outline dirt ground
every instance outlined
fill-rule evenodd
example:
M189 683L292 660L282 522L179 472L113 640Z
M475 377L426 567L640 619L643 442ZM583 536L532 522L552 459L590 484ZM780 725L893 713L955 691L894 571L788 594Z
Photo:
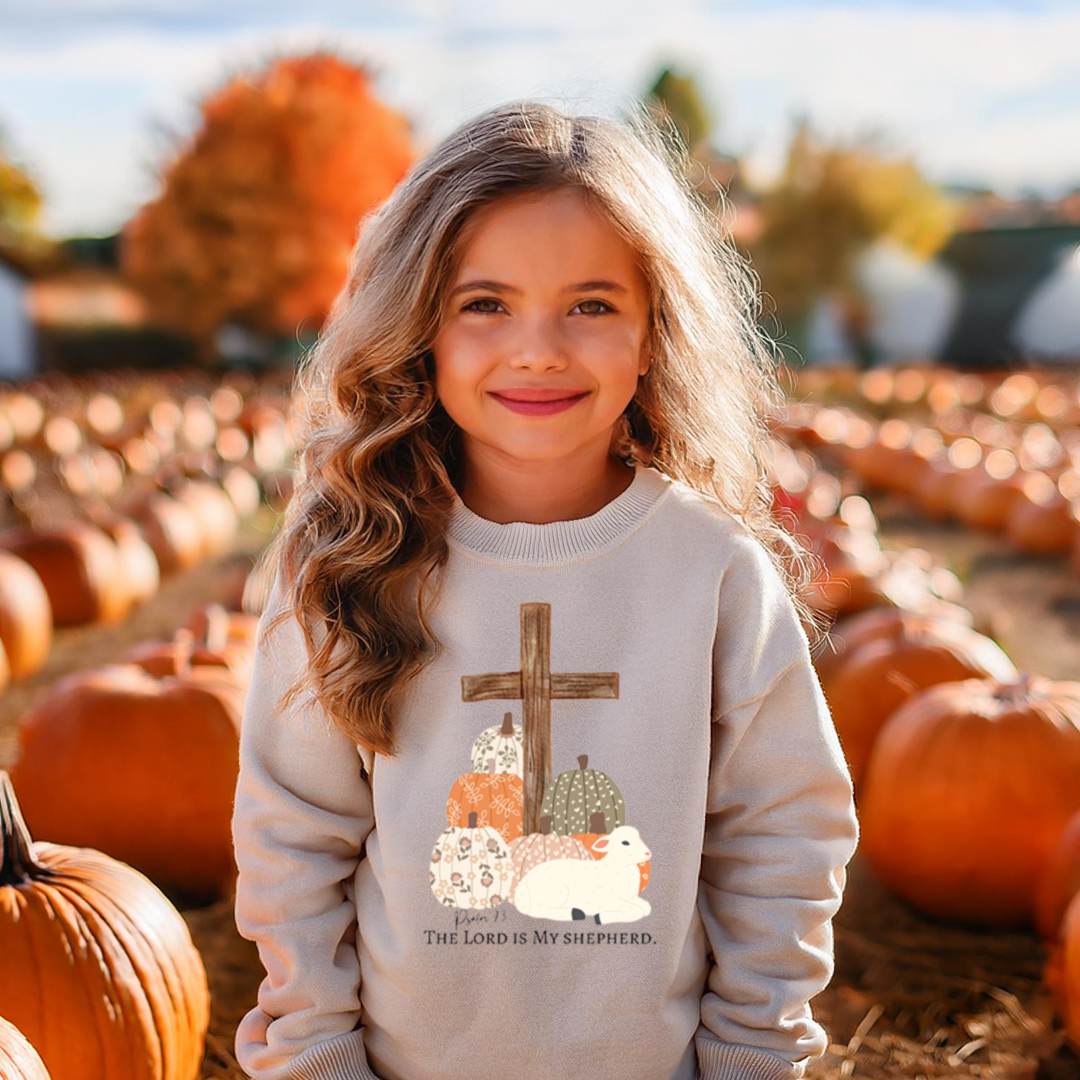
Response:
M830 1052L807 1070L811 1080L838 1077L884 1078L979 1077L1006 1080L1080 1080L1080 1061L1062 1048L1060 1034L1054 1030L1051 1004L1039 978L1046 951L1033 935L976 933L923 918L885 891L857 853L851 864L843 906L834 921L837 972L830 986L811 1003L831 1038ZM896 549L916 543L942 556L964 581L966 602L1021 668L1063 679L1080 679L1080 579L1068 575L1062 559L1024 557L1007 553L996 538L947 525L931 524L908 512L903 504L885 498L875 502L883 545ZM17 721L62 672L116 659L127 646L148 638L169 636L197 603L228 597L268 539L275 519L268 513L244 529L232 555L166 580L158 597L118 627L59 630L46 669L5 691L0 701L0 768L14 759ZM233 1058L233 1036L238 1019L252 1006L263 974L254 945L240 938L233 925L231 896L207 907L182 909L206 963L213 997L211 1029L200 1079L237 1080L243 1076Z

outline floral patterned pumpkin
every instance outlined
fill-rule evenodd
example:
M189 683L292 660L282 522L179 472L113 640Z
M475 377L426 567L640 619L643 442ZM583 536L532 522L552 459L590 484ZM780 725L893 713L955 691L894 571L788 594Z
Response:
M574 839L579 840L596 860L602 859L608 853L605 851L596 851L592 846L600 836L607 835L604 829L604 815L598 812L591 815L592 832L575 834ZM650 861L645 861L637 864L640 874L640 881L638 890L639 894L649 882L651 874Z
M552 819L549 814L541 818L541 832L521 836L510 842L509 849L513 870L513 876L507 899L512 902L517 883L536 865L555 859L592 859L592 855L580 841L570 836L559 835L551 831Z
M492 771L485 773L473 772L462 774L452 787L447 802L447 823L449 827L466 828L471 813L475 812L480 827L492 827L506 843L523 835L524 799L524 785L521 777L511 773L499 773Z
M466 828L449 827L441 835L435 845L431 857L430 884L436 899L445 906L478 909L496 906L505 899L512 881L513 871L509 850L498 832L489 826L477 826L477 811L471 811Z
M609 833L625 823L625 806L620 792L612 780L602 771L587 768L588 755L580 755L578 759L580 768L562 773L546 788L541 809L541 816L552 815L553 831L560 835L569 836L590 831L593 814L603 814L604 828L600 832Z
M512 773L523 778L524 774L524 747L522 726L512 724L512 713L506 712L501 727L497 726L488 727L475 740L472 752L472 771L478 773L485 773L493 771L497 773ZM489 764L493 759L496 764L493 770Z

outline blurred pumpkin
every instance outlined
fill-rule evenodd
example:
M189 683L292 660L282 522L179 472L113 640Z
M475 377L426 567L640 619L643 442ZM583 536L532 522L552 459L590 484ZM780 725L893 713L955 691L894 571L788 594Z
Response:
M1056 940L1065 909L1080 889L1080 810L1067 824L1040 874L1036 889L1034 915L1035 928L1044 941Z
M6 654L12 679L20 679L40 669L50 649L53 631L52 610L47 592L41 578L29 563L8 551L0 550L0 641Z
M56 836L57 842L96 848L137 868L166 890L195 900L215 899L231 886L235 878L230 819L238 768L239 734L245 686L218 666L194 666L177 675L154 676L135 664L113 664L69 674L57 681L33 711L21 721L18 733L18 756L11 770L29 824L35 832Z
M1008 683L1019 676L1012 662L996 642L958 621L901 612L889 633L867 641L855 648L824 682L823 687L855 786L859 786L879 733L889 716L913 695L930 686L975 677L995 678Z
M919 910L936 917L1000 929L1027 926L1033 922L1036 884L1071 817L1080 809L1080 683L1060 682L1027 673L1016 680L970 679L934 686L914 696L888 719L881 731L867 767L860 801L861 847L882 882Z
M97 526L82 522L72 522L36 528L19 527L0 536L0 546L23 559L32 566L40 578L48 595L54 624L60 626L96 623L113 624L125 617L131 605L131 592L124 578L124 566L115 542Z
M187 569L197 564L202 557L203 539L200 523L191 509L169 495L155 489L126 504L125 512L138 521L148 542L155 553L162 574Z

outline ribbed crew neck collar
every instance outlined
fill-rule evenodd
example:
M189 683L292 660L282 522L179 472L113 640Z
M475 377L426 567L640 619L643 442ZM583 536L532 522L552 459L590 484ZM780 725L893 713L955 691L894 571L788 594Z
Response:
M596 512L586 517L545 523L520 522L498 523L479 516L465 505L455 490L453 497L453 507L448 526L448 541L452 547L488 560L514 565L557 565L582 561L610 549L641 524L659 503L670 487L670 480L656 468L635 462L633 479L626 489Z

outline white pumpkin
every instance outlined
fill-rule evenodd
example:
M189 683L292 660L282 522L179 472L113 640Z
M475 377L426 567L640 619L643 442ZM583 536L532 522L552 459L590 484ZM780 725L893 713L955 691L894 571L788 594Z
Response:
M512 713L506 712L501 726L493 726L486 729L478 736L473 745L471 763L472 771L478 773L513 773L524 780L524 743L522 726L512 724ZM490 767L493 760L494 768Z
M514 873L508 847L498 831L489 826L477 826L477 812L469 813L468 827L448 827L441 835L435 845L431 857L430 882L433 893L440 904L451 907L482 909L496 906L506 898Z

